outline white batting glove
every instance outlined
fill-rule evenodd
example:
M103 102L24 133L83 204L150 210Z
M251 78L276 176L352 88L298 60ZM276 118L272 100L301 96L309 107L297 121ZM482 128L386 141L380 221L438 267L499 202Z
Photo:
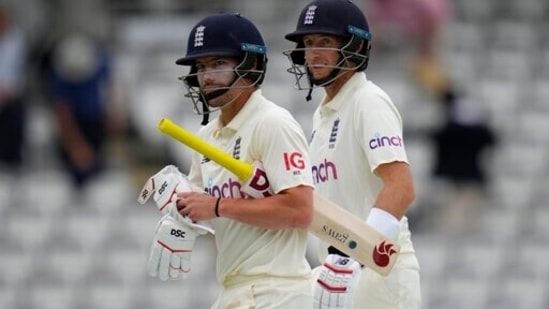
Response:
M319 276L314 287L314 309L352 309L352 297L353 287L357 280L361 272L362 266L353 258L341 256L337 254L329 254L321 267Z
M177 209L177 193L193 191L186 175L180 172L176 166L172 165L167 165L158 172L149 178L143 187L138 197L138 203L145 204L152 196L159 210L164 214L170 214L176 220L183 225L187 225L195 228L196 232L201 235L205 234L208 232L214 234L213 228L206 222L193 223L189 218L181 216Z
M162 280L174 280L186 278L191 269L191 256L195 241L198 234L195 228L182 224L167 214L158 222L149 257L147 266L149 274L153 277L157 277Z
M241 191L253 198L262 198L270 196L274 194L270 187L270 184L265 171L261 162L257 161L253 163L253 173L249 180L242 186Z
M149 178L144 185L138 197L138 203L145 204L150 198L152 196L159 210L165 215L168 211L168 206L177 202L177 193L192 191L191 186L186 176L180 172L176 166L172 165L167 165L158 172Z

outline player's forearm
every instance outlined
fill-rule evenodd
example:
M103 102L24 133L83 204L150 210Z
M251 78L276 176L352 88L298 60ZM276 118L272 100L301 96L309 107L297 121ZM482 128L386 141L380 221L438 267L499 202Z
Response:
M405 215L409 207L415 198L415 191L410 171L406 163L391 163L392 166L389 166L382 168L378 171L380 176L383 180L383 187L376 199L375 203L375 207L379 208L393 215L399 220Z
M312 221L313 215L313 188L305 186L293 188L266 198L258 199L222 199L219 210L220 216L229 218L255 226L271 229L302 228L306 229Z
M415 193L411 181L399 181L395 183L386 184L378 196L375 203L375 207L382 209L396 217L399 221L406 213L410 205L415 198Z
M405 215L408 210L409 206L413 200L412 195L409 190L392 188L385 189L379 194L374 206L383 210L389 213L399 220Z

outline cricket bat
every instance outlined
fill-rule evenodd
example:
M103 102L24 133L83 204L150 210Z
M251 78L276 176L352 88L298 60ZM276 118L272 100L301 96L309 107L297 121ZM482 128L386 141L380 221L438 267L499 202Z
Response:
M323 241L354 258L362 264L384 276L388 275L395 263L400 251L399 246L391 240L368 225L362 220L345 209L315 193L314 198L314 212L313 221L307 230ZM199 137L179 126L167 118L163 118L159 123L158 128L161 132L175 139L212 160L233 173L242 181L247 181L254 173L254 165L237 160L222 150L208 143Z

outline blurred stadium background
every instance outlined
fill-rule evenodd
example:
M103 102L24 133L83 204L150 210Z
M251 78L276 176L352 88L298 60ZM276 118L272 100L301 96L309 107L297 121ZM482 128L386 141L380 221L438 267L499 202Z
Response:
M40 49L44 42L67 30L78 29L92 32L107 42L115 57L116 82L120 100L130 134L110 142L109 169L89 185L83 195L75 195L53 152L51 111L42 96L29 92L28 139L25 146L25 166L19 175L0 170L0 308L208 308L217 294L214 272L215 249L211 238L200 238L195 252L191 277L187 281L165 282L149 278L145 268L154 226L159 216L154 207L136 205L136 194L147 177L165 164L174 163L186 172L188 151L155 130L160 117L168 116L188 128L197 129L201 118L192 113L190 102L183 97L184 87L176 78L186 72L173 61L185 52L188 31L197 20L218 9L237 11L253 19L262 31L269 46L269 68L263 88L268 97L290 109L308 132L314 103L304 101L305 93L292 91L293 77L286 73L287 62L281 51L291 47L282 37L295 26L294 21L306 1L214 0L119 0L103 1L69 0L13 0L14 16L26 32L33 48ZM367 75L388 92L401 111L407 132L407 147L418 190L418 198L410 211L412 232L421 266L424 308L467 308L534 309L549 308L549 189L547 185L549 141L549 3L545 0L455 0L453 4L453 17L445 27L441 48L444 66L473 99L490 111L490 122L500 137L500 143L491 160L485 161L491 176L489 201L469 219L474 223L461 234L448 234L424 217L436 192L430 173L433 156L431 143L423 133L440 122L440 107L414 85L405 71L407 48L399 45L390 53L374 53ZM29 81L33 82L34 69L31 58ZM322 91L316 90L312 96L317 99Z

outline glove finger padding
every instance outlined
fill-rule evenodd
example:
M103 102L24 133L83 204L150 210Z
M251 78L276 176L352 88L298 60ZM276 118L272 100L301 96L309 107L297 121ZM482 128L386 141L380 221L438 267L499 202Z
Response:
M160 257L162 252L162 247L157 245L156 240L156 234L151 247L151 249L147 265L148 273L153 277L157 277L159 274L159 266L158 261L160 261Z
M321 267L320 272L315 284L314 293L314 308L319 309L338 309L351 308L353 287L357 280L361 272L361 265L356 261L349 257L344 257L337 254L329 254L325 261Z
M185 175L180 172L176 166L172 165L168 165L152 176L148 179L140 193L138 199L139 204L145 204L152 196L159 210L164 214L169 214L180 223L194 228L199 235L203 235L209 232L214 234L213 228L206 222L195 223L188 218L182 216L177 209L177 193L192 191L190 183Z
M153 241L147 267L149 274L162 280L185 278L190 271L190 264L191 256L195 241L198 235L193 228L179 223L169 215L165 215L159 222L156 234Z
M171 261L172 253L169 249L165 248L161 248L160 261L159 259L158 268L158 278L165 281L169 279L171 277L169 276L171 265Z
M164 214L166 214L168 210L168 206L177 202L177 193L192 191L191 186L186 176L180 172L176 166L172 165L168 165L149 178L144 185L138 197L138 203L145 204L150 198L152 196L159 210Z
M189 269L189 265L186 266L186 268L183 267L181 258L174 254L172 254L171 257L169 269L169 278L173 280L175 280L179 278L183 272L184 270Z

